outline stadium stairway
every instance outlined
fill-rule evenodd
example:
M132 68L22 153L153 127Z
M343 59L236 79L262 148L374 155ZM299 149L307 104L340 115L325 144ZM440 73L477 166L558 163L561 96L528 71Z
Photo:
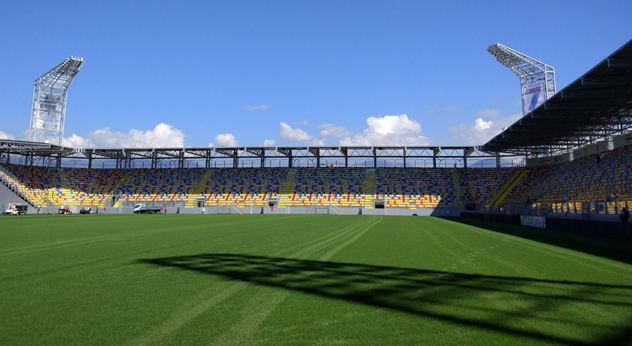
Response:
M59 169L57 170L59 177L59 179L61 184L62 190L69 191L70 191L69 187L65 173L63 169Z
M58 169L57 171L61 187L61 191L64 196L68 196L69 198L72 194L72 192L69 187L66 175L63 169ZM66 198L64 204L67 205L75 206L76 202L71 197L70 199Z
M280 193L280 197L279 201L278 208L286 208L290 196L294 191L294 182L296 173L296 169L289 169L286 179L281 189Z
M197 185L188 197L186 203L185 208L194 208L199 198L201 198L203 192L207 184L210 180L213 171L209 170L205 172L205 173L200 180Z
M501 190L497 196L492 200L491 205L496 206L505 202L506 198L509 193L522 179L529 171L527 168L522 170L518 170L505 186Z
M107 207L107 205L113 197L114 194L118 192L121 186L127 181L129 177L132 173L133 172L129 171L124 173L124 174L121 178L112 188L111 194L103 200L101 204L98 206L103 207ZM113 207L116 208L119 206L120 200L120 198L115 204Z
M366 176L365 183L363 188L364 200L364 209L374 209L375 191L375 169L366 169Z
M465 207L460 187L459 176L458 172L455 168L451 173L453 182L457 206L459 210L465 210Z

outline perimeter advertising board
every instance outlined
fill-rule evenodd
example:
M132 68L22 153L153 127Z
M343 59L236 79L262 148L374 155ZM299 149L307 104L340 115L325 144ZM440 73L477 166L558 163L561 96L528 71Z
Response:
M521 215L521 225L522 225L545 228L546 226L545 217L535 216Z

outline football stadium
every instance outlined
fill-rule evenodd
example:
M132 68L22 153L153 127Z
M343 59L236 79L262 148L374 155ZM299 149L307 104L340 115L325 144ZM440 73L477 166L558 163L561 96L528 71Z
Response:
M362 146L135 148L75 148L62 145L67 90L83 64L83 58L69 57L35 81L28 141L0 139L0 238L0 343L7 345L173 345L204 344L233 345L410 345L414 344L549 345L632 345L632 224L625 216L632 203L632 40L562 89L556 91L553 68L499 43L488 47L488 52L521 79L524 116L485 143L475 146Z

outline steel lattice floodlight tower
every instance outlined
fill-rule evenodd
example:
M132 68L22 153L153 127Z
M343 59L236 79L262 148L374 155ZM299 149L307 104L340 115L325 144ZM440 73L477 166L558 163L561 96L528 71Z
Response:
M35 142L42 142L54 144L61 146L64 132L64 128L68 87L73 79L79 71L84 62L82 58L70 57L43 75L34 82L34 87L30 123L28 131L28 141Z
M487 51L496 57L499 62L510 69L520 78L522 95L523 116L530 112L556 93L555 76L554 68L550 66L501 44L498 43L488 47Z

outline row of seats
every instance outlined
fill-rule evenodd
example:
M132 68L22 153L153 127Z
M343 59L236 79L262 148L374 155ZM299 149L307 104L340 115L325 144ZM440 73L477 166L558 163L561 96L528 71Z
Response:
M283 168L259 168L237 169L228 168L212 170L208 180L201 189L200 193L206 204L215 205L247 205L262 206L267 205L269 200L278 198L281 187L287 176L287 169Z
M518 168L475 168L477 169L458 170L459 174L459 182L460 188L464 201L475 203L477 206L482 207L489 204L493 199L503 188L517 172Z
M84 169L10 165L0 165L0 179L35 205L99 205L111 195L122 195L122 201L186 201L197 195L208 204L264 205L279 198L290 169L286 168L160 169ZM458 198L454 183L457 178L463 200L483 205L489 202L518 171L510 169L386 168L376 168L375 173L375 200L384 202L386 207L427 208L456 207ZM575 202L600 199L612 194L622 197L631 197L632 161L632 145L602 153L599 160L594 155L560 165L535 167L508 193L507 201L520 201L557 202L564 200ZM340 206L364 206L367 180L366 168L300 168L293 170L293 180L288 181L284 191L289 206L335 205ZM581 203L573 203L572 208L579 210Z
M255 194L246 193L232 194L204 194L205 205L226 205L249 206L263 206L268 205L268 201L271 199L275 199L277 195L264 193L262 194L257 193Z
M344 206L359 207L364 205L364 195L358 194L348 194L326 193L317 193L313 194L292 194L289 198L287 204L291 206Z
M13 188L29 201L35 205L49 205L49 196L56 190L61 188L61 179L57 168L32 166L10 165L3 165L0 171L5 181L10 181Z
M436 169L426 168L381 168L376 170L376 179L375 183L376 199L384 201L385 207L428 207L432 208L449 207L457 207L456 201L457 199L451 172L454 170L443 168Z
M147 169L129 170L107 169L99 170L18 166L8 165L14 176L19 176L26 196L38 204L69 205L98 205L111 193L122 195L121 201L186 201L207 171L202 169ZM376 170L376 199L384 199L386 207L455 207L455 197L449 170L384 168ZM269 199L277 199L288 172L288 168L257 168L253 169L212 169L207 180L198 192L207 204L221 204L266 205ZM363 191L366 178L366 170L361 168L307 168L297 169L288 202L289 206L314 205L363 206L365 198ZM67 180L67 187L62 187L61 171ZM114 191L116 184L121 185Z
M292 191L288 198L287 204L291 206L323 206L327 205L340 206L349 206L358 207L364 205L364 198L363 191L366 178L366 169L357 168L330 167L332 168L300 168L296 170Z
M128 170L128 176L118 189L118 193L122 194L122 201L186 201L189 195L195 187L200 181L206 170L185 168L183 169L150 169Z
M632 146L625 146L608 151L601 154L597 154L574 160L568 163L557 165L533 167L520 183L509 192L507 199L509 201L525 202L529 200L533 202L585 201L606 199L610 195L615 195L621 198L632 198L630 183L632 179Z

